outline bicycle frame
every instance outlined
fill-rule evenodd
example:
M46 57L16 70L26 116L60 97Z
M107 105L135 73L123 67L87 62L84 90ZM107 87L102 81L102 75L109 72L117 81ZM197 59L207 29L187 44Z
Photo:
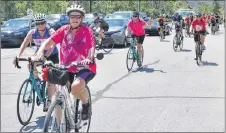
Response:
M36 92L38 97L39 97L40 102L44 102L44 100L42 96L41 95L40 90L36 83L36 81L33 74L34 70L33 66L34 68L34 64L32 63L29 64L30 66L29 65L30 69L29 80L31 80L32 84L32 90L34 88ZM25 90L26 93L27 90L28 82L27 82ZM23 98L24 100L25 94L24 92ZM32 92L31 90L30 94L30 96Z
M136 37L133 38L132 36L131 45L133 53L133 57L137 60L140 58L138 58L138 54L137 51L135 49L136 45L135 47L135 39Z

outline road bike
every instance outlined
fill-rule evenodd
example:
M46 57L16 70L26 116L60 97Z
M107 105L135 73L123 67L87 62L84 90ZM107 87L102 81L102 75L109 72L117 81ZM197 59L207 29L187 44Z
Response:
M176 26L176 30L175 28L176 33L173 39L173 47L174 51L178 51L178 47L180 50L180 52L183 48L183 43L182 32L182 28L181 30L180 26Z
M139 66L140 68L143 62L144 54L143 45L142 48L142 52L141 50L142 56L140 63L139 64L139 60L138 47L137 49L138 44L137 37L132 37L131 44L130 48L129 49L127 54L126 63L128 71L132 70L133 66L135 61L137 61L138 68ZM132 61L131 63L128 61Z
M46 115L44 123L43 132L69 132L73 129L77 132L88 132L89 130L90 125L91 121L91 113L89 119L87 120L82 120L82 103L80 99L74 98L74 96L70 93L71 91L71 87L69 81L65 80L68 81L64 84L58 84L57 86L57 90L54 96L53 101L50 106ZM47 65L58 70L63 71L67 73L68 68L72 66L82 66L81 63L73 63L65 66L55 65ZM89 100L88 101L90 105L92 111L92 106L91 95L89 87L86 85L85 89L88 93ZM99 60L103 59L103 54L99 53L96 58ZM58 113L60 117L60 118L57 119L56 114L57 113Z
M33 114L35 103L35 93L37 94L36 103L39 107L40 104L43 104L43 110L44 112L44 108L47 103L48 96L47 94L46 81L42 80L40 85L37 85L36 80L33 73L34 71L34 63L38 62L40 66L43 62L44 61L32 61L32 59L30 57L26 58L17 58L16 56L16 62L15 66L19 69L21 68L19 65L19 61L28 61L29 65L29 78L24 81L21 86L18 94L17 101L17 114L19 122L23 125L27 125L30 121L31 118ZM23 107L28 108L26 107L31 107L30 109L21 111L21 104L23 104ZM24 116L29 116L26 118L21 118ZM24 115L21 114L24 113Z

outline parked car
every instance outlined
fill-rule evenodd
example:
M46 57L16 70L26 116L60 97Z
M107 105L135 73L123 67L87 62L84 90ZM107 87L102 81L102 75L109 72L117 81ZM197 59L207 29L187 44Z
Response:
M54 29L55 30L59 29L61 26L69 24L69 21L66 14L49 14L51 15L47 15L46 18L47 23L51 26L50 27Z
M152 22L151 28L149 30L146 26L144 29L145 29L145 33L151 35L159 35L158 29L157 29L159 25L158 21L156 20L158 19L154 19ZM170 28L168 24L166 26L168 27L164 27L167 29L165 29L166 31L166 35L169 35L170 33Z
M133 15L133 11L116 11L118 12L114 12L113 15L114 16L121 16L123 18L131 19Z
M10 19L3 24L1 28L1 47L8 46L20 46L30 29L30 22L33 22L29 20L31 19L25 18L18 18L14 19ZM32 30L34 27L34 25L32 25Z
M129 20L130 19L122 18L109 18L104 20L109 24L109 28L108 32L105 33L106 36L110 36L114 39L115 43L115 45L120 45L125 47L130 43L130 39L125 37L126 27L127 29L127 24Z

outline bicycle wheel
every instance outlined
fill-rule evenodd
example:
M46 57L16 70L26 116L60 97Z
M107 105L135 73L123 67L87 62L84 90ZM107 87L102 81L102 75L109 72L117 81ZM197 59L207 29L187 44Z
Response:
M199 43L196 43L196 62L198 66L200 66L202 61L202 49Z
M101 43L102 47L102 48L106 53L110 53L113 49L115 44L114 43L113 41L108 41L111 43L106 42L108 43L103 43L104 39L108 39L106 38L104 38Z
M180 51L182 51L183 47L183 41L184 40L180 39L180 43L179 48L180 46Z
M128 71L130 71L133 67L133 65L136 59L134 56L133 48L131 46L128 51L127 56L126 63ZM132 63L129 62L130 60L131 62Z
M173 47L174 51L177 51L176 45L178 48L177 43L177 36L175 35L173 39Z
M35 91L32 87L32 83L30 79L28 79L24 81L21 86L18 94L17 101L17 114L19 122L23 125L27 125L30 121L31 118L33 114L35 102ZM22 98L22 101L21 101L24 104L23 107L31 107L31 109L29 110L23 110L21 113L20 111L21 107L20 105L21 103L20 104L20 98ZM23 115L28 116L28 117L24 119L21 117L25 116ZM20 114L23 112L24 114L25 115ZM27 86L31 85L30 86L30 87ZM24 92L21 91L23 90Z
M67 119L66 115L65 104L61 101L59 99L55 99L51 104L49 108L46 116L45 119L43 128L43 132L68 132L69 130L69 121ZM58 125L57 123L56 114L55 115L56 111L53 109L61 109L61 116L64 116L62 117L61 118L61 124Z
M82 104L81 100L77 99L76 101L75 108L76 109L75 112L76 110L75 115L75 121L77 124L77 126L75 128L75 132L88 132L90 127L91 122L92 110L92 103L90 90L88 86L86 86L86 90L87 90L89 96L89 100L88 101L90 105L91 111L91 112L90 116L88 120L82 120L81 114L82 110Z
M142 53L141 64L143 64L144 54L144 49L142 47ZM137 65L140 67L138 63L138 62L137 60ZM139 56L138 52L138 48L137 51L137 53Z

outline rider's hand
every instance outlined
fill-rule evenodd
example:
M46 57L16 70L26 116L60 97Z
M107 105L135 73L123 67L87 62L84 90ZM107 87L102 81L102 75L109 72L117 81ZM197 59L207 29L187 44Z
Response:
M13 64L16 65L16 56L13 61ZM19 58L18 55L17 58Z
M44 53L41 51L39 51L35 54L34 55L32 58L32 60L39 60L43 57Z
M85 64L91 63L91 60L87 59L82 60L80 63L83 65L87 65Z

